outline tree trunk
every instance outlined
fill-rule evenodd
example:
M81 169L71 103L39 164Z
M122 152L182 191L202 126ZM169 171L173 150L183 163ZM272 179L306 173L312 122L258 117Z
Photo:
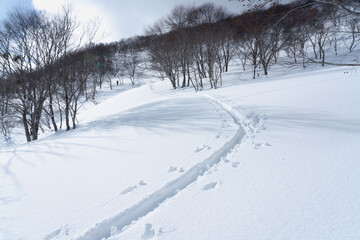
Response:
M22 120L24 128L25 134L27 141L27 142L31 142L31 137L29 129L27 120L26 113L23 113L22 116Z
M65 103L65 117L66 127L66 131L69 131L71 129L70 124L70 107L69 98L66 94Z
M268 68L267 64L263 64L264 75L267 76L268 74Z
M51 92L49 95L49 103L50 117L52 122L53 128L54 126L54 131L57 132L58 130L58 128L55 120L53 106L53 97Z

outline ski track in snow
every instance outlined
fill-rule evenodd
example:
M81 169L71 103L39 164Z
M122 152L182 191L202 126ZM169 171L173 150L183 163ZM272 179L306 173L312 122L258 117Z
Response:
M111 229L115 227L119 229L118 234L124 229L156 209L166 200L175 196L179 192L194 182L201 176L205 174L210 168L219 163L239 145L245 139L254 137L255 134L259 125L259 121L251 122L251 120L245 118L230 105L216 98L205 94L201 94L201 98L209 99L220 107L230 115L238 128L234 135L220 148L207 158L186 171L179 177L169 182L161 188L131 207L110 218L104 220L98 223L76 239L81 240L104 239L111 237ZM209 190L216 187L217 183L210 183L210 185L204 187L204 190ZM258 120L262 116L257 116L254 120Z

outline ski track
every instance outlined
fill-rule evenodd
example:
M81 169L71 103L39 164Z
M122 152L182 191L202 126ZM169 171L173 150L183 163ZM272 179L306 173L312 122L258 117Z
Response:
M222 159L232 152L234 148L238 145L245 139L254 135L256 131L252 129L252 125L242 120L246 119L232 107L221 100L205 94L199 95L203 98L209 99L214 102L230 115L238 128L233 137L229 140L219 149L210 156L201 162L195 165L184 173L179 177L169 182L161 188L131 207L110 218L104 220L98 223L93 227L79 237L74 238L78 240L88 240L108 238L111 237L111 230L113 226L120 230L118 234L126 227L158 208L164 201L175 196L179 192L194 182L213 166L221 162Z
M253 140L257 132L262 129L267 118L264 114L255 114L253 111L251 116L247 116L247 117L239 113L234 107L227 103L226 103L224 98L220 97L216 97L201 93L202 96L210 99L216 103L224 109L227 113L231 115L237 125L238 124L245 132L245 134L244 138Z

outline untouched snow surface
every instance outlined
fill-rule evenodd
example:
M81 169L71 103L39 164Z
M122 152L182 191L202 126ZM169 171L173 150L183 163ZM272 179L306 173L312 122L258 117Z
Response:
M359 73L353 68L325 67L306 71L293 69L273 70L271 77L244 81L246 73L231 72L224 75L224 86L217 90L205 90L199 93L188 90L169 90L169 82L157 82L119 93L96 106L80 113L80 128L69 132L61 132L32 143L9 148L0 149L0 239L99 239L119 240L176 239L216 240L221 239L340 239L351 240L360 239L360 112Z

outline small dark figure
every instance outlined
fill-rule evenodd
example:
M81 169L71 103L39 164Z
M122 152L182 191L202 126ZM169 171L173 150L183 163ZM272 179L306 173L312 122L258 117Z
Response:
M116 84L119 85L119 81L117 79Z

